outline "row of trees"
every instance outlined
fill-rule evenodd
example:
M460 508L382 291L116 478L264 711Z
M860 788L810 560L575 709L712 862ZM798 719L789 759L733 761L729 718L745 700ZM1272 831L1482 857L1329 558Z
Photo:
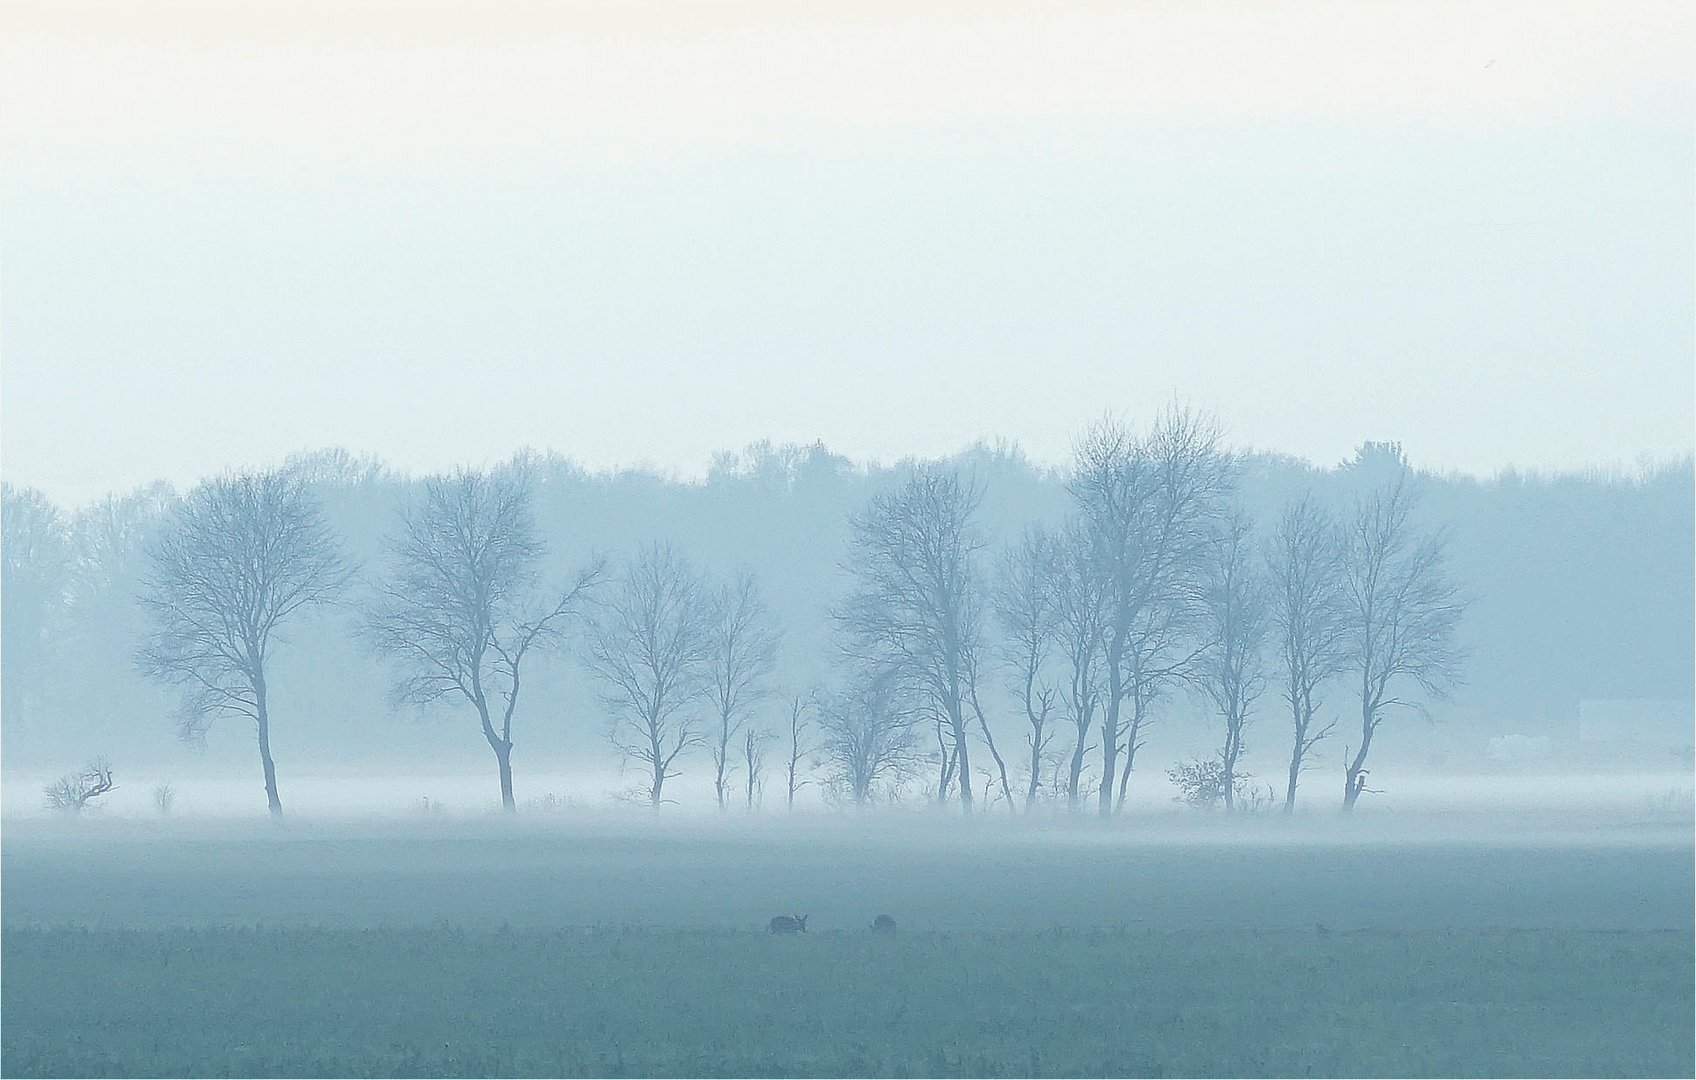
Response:
M514 729L527 658L575 642L607 708L609 741L641 774L642 795L657 806L688 755L707 750L718 804L755 799L771 744L786 741L787 800L806 782L805 759L820 759L833 792L861 804L921 783L938 800L974 807L974 776L1011 808L1054 797L1077 809L1092 796L1101 815L1121 813L1138 749L1169 696L1187 691L1219 715L1224 800L1232 803L1246 733L1269 686L1280 685L1292 724L1287 809L1313 746L1335 732L1322 701L1346 679L1359 692L1360 740L1348 753L1343 805L1351 808L1365 788L1372 735L1410 689L1441 695L1457 678L1455 631L1463 606L1446 568L1443 537L1414 528L1406 476L1337 521L1310 498L1293 503L1264 537L1236 505L1236 464L1207 418L1172 407L1140 435L1108 419L1079 439L1066 520L1057 527L1032 526L1010 547L995 552L978 523L982 487L956 470L922 465L851 518L844 566L852 585L833 609L836 685L787 696L787 732L760 722L779 697L773 678L781 634L750 572L715 582L669 545L650 545L621 568L594 558L563 582L543 580L544 551L522 472L459 472L431 479L402 514L384 560L356 603L358 633L394 670L396 701L419 705L452 703L472 714L496 761L503 806L512 810ZM185 689L181 734L196 738L219 715L244 716L255 728L270 811L282 813L269 741L268 664L282 628L303 608L347 601L356 576L304 481L288 471L220 477L193 490L151 549L142 600L153 627L139 654L145 672ZM984 699L1016 701L1028 730L1010 771Z
M1455 635L1464 605L1446 568L1444 537L1414 528L1408 476L1361 501L1350 520L1339 522L1308 497L1290 505L1264 540L1234 502L1234 462L1208 419L1174 407L1140 437L1119 422L1103 421L1081 438L1069 487L1072 513L1056 532L1033 525L985 571L986 540L974 525L982 491L955 473L925 468L854 520L848 564L857 586L835 613L857 689L856 725L881 727L855 739L871 759L855 766L856 777L899 773L924 724L935 724L936 795L973 805L969 751L976 736L993 761L992 781L1010 806L1016 799L979 695L991 670L1008 679L1027 722L1024 804L1048 791L1077 808L1087 796L1086 760L1099 752L1093 796L1103 817L1122 811L1135 758L1163 699L1183 688L1209 703L1221 722L1220 790L1227 807L1234 803L1245 735L1267 686L1279 682L1293 725L1285 809L1293 809L1299 777L1317 743L1334 733L1335 721L1319 721L1323 693L1345 676L1358 681L1360 738L1346 756L1344 807L1352 808L1365 788L1371 739L1409 687L1440 696L1457 681L1460 656Z

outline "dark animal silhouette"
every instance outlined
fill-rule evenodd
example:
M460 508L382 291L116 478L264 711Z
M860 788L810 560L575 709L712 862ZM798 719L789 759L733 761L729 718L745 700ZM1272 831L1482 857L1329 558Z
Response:
M805 933L808 915L793 916L781 915L772 918L768 925L768 931L773 934L788 934Z
M871 929L874 933L891 934L895 933L897 929L895 920L887 914L879 914L871 925Z

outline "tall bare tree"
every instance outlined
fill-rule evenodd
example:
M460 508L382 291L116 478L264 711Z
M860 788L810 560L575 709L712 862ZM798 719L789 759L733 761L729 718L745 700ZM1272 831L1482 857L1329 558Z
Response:
M742 750L746 804L747 810L753 810L756 804L757 797L763 798L766 750L773 736L748 722L742 729Z
M1042 765L1058 732L1058 690L1049 675L1048 667L1059 630L1057 606L1059 559L1054 539L1038 525L1027 529L1019 542L1001 553L991 605L1003 635L1004 661L1013 675L1013 693L1020 700L1028 727L1029 777L1025 798L1027 808L1037 800L1042 780Z
M1219 526L1211 554L1205 564L1201 596L1205 644L1195 668L1194 681L1217 710L1226 727L1220 756L1222 793L1227 810L1233 809L1239 759L1252 708L1267 685L1264 649L1268 631L1267 595L1253 547L1252 525L1240 511L1230 514Z
M641 764L647 772L649 805L660 806L666 781L679 775L675 765L681 756L704 742L695 710L702 705L712 685L714 602L705 579L667 543L647 547L624 571L589 635L588 662L603 685L603 699L614 714L608 738L627 759Z
M828 785L860 806L895 790L918 763L918 732L922 719L914 707L913 694L901 684L899 673L893 669L861 669L854 670L845 689L820 701L819 714L822 737L821 752L828 771Z
M1064 664L1063 701L1064 716L1074 738L1067 762L1066 794L1068 807L1076 812L1081 804L1086 755L1094 748L1089 744L1106 690L1102 678L1102 640L1107 600L1102 575L1095 571L1093 547L1086 529L1075 519L1056 537L1056 569L1053 593L1057 650Z
M752 573L743 571L719 591L714 602L714 616L709 629L709 681L707 692L715 721L709 743L715 769L714 785L719 809L727 809L732 790L733 760L739 735L749 720L749 713L769 693L768 680L775 665L778 641L769 611L761 599ZM750 756L753 751L753 743L740 747Z
M1103 682L1101 748L1104 757L1098 808L1104 817L1114 812L1113 789L1121 752L1127 755L1119 788L1124 791L1150 703L1183 659L1168 655L1186 605L1192 601L1196 576L1208 550L1209 530L1231 488L1232 469L1219 447L1219 432L1212 420L1173 405L1162 412L1142 439L1112 418L1097 423L1079 440L1070 488L1090 545L1089 572L1098 576L1102 594L1101 659ZM1132 702L1131 725L1123 724L1123 705Z
M806 719L807 710L817 708L818 693L807 695L793 695L788 704L788 710L786 770L786 809L793 811L796 793L811 782L799 771L805 756L812 752L805 739L810 726Z
M1417 707L1399 695L1397 687L1411 684L1430 696L1443 697L1459 681L1462 656L1455 634L1466 605L1447 568L1447 541L1443 533L1418 530L1410 516L1416 498L1406 470L1388 487L1360 501L1347 533L1344 566L1349 671L1359 679L1361 742L1351 757L1345 754L1345 810L1352 810L1365 788L1367 755L1374 735L1391 707Z
M1283 811L1293 813L1299 777L1316 745L1334 733L1335 720L1316 726L1320 688L1340 672L1346 657L1342 548L1340 535L1330 513L1308 496L1287 505L1266 553L1270 625L1279 657L1284 700L1292 712L1293 739Z
M399 532L390 544L392 565L366 615L366 632L377 650L393 659L401 673L394 692L398 700L422 706L445 700L463 701L474 710L481 732L496 760L502 807L515 811L512 769L513 721L519 699L524 660L534 652L559 645L570 620L581 615L585 601L604 573L604 562L595 559L563 587L544 588L539 572L544 549L533 522L531 486L522 472L492 474L463 470L426 480L423 500L403 512Z
M947 739L945 767L957 781L962 805L969 813L973 803L967 725L981 626L977 557L985 544L974 521L982 490L950 469L919 465L898 489L875 497L867 510L850 518L851 539L845 566L855 580L848 597L833 613L848 658L876 670L891 669L897 682L917 693L926 712L939 717Z
M186 498L148 551L148 570L140 599L154 627L137 653L143 673L188 690L178 733L191 740L203 736L215 717L228 713L247 717L255 726L268 805L273 817L282 813L270 740L270 688L267 681L267 665L281 628L298 610L337 599L353 574L305 484L297 475L276 470L223 476L199 485Z

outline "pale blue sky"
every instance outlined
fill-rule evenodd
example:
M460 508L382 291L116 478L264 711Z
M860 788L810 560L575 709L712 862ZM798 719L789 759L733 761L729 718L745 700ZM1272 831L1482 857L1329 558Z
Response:
M517 4L473 35L468 16L426 7L414 23L389 25L374 5L349 26L311 5L298 24L220 22L186 1L148 30L27 10L6 43L0 296L5 476L75 502L161 476L176 481L334 443L422 470L548 446L593 466L646 463L692 475L718 450L762 438L825 442L856 457L946 453L984 435L1013 437L1039 460L1062 460L1076 429L1108 407L1138 417L1175 394L1217 411L1236 442L1334 462L1364 439L1400 439L1417 462L1472 471L1621 464L1688 453L1692 444L1693 146L1688 7L1078 5L1064 9L928 7L923 16L792 17L753 3L736 18L650 19L592 5L534 26Z

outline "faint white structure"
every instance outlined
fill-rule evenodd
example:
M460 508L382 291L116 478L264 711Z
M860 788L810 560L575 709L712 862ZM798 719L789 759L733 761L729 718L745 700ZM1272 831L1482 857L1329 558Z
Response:
M1492 761L1505 763L1537 760L1549 756L1552 750L1552 742L1548 736L1527 736L1514 734L1489 738L1486 749L1486 756Z

